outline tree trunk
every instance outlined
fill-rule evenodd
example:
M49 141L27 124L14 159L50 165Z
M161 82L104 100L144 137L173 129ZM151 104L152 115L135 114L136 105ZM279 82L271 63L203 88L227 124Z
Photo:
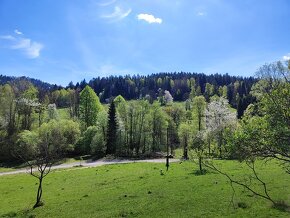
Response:
M208 141L208 153L210 156L211 152L211 146L210 148L211 144L211 140L209 138Z
M143 144L143 148L142 153L144 154L146 150L146 136L144 133Z
M34 206L33 207L33 208L37 208L37 207L41 206L42 189L42 187L43 173L42 175L42 172L39 178L39 184L36 198L36 202Z
M199 169L201 174L203 174L202 163L202 158L203 157L199 156Z
M184 147L184 151L183 158L186 160L188 160L188 151L187 138L185 140Z
M167 128L167 144L166 142L167 146L167 151L166 162L166 167L168 172L169 164L169 128Z
M222 158L222 151L223 137L223 131L220 131L218 134L217 142L218 146L219 154L219 158Z

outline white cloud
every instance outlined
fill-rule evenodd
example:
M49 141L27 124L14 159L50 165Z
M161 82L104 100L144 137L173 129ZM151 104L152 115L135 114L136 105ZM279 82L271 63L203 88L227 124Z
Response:
M16 40L15 44L14 44L10 47L13 49L24 49L29 47L31 42L31 40L29 39L22 38L17 40Z
M1 39L7 40L11 42L9 48L15 50L19 50L23 52L28 58L36 58L40 56L40 53L44 46L41 43L33 41L32 40L28 38L24 38L20 36L16 37L9 35L3 35L5 36L0 36ZM22 33L20 34L18 34L15 32L18 35L22 35Z
M40 56L40 52L43 48L43 45L40 43L35 42L31 42L30 46L27 48L26 49L26 53L28 56L28 57L32 58L36 58Z
M14 30L15 34L19 35L23 35L24 34L20 31L16 29Z
M117 21L122 19L126 17L130 14L132 10L130 9L126 10L126 11L117 6L115 6L114 11L113 13L105 15L100 16L105 19L109 19L113 21Z
M138 20L143 20L151 24L152 23L156 23L160 24L162 23L162 19L160 18L156 18L152 15L148 14L141 14L137 15Z
M289 61L290 59L290 53L288 53L288 54L283 56L283 60L285 61Z

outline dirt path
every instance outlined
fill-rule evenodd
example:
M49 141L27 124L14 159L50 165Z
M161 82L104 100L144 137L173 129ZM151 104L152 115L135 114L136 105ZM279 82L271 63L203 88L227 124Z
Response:
M90 167L103 166L101 165L115 164L134 163L142 162L155 163L164 163L165 165L166 159L164 158L162 159L155 159L135 160L120 160L116 159L110 160L100 160L89 162L82 161L81 164L82 168L79 169L81 169ZM75 163L59 164L61 165L52 166L51 170L52 169L63 169L75 167L80 166L80 162L73 162ZM16 174L23 173L28 173L30 169L22 169L18 170L0 173L0 176ZM170 159L170 162L177 162L180 160L178 159ZM33 169L33 171L36 171L36 169Z

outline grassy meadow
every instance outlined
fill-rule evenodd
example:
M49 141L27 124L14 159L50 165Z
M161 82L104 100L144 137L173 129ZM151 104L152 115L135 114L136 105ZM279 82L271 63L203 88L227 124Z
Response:
M210 171L205 175L196 175L197 166L193 162L172 163L168 172L166 172L164 164L152 163L138 163L109 165L91 168L74 168L62 170L54 170L45 178L43 188L43 196L44 206L32 210L38 184L35 178L26 174L0 176L0 217L289 217L290 213L274 209L269 202L253 195L240 187L236 187L236 194L234 198L236 209L231 202L233 192L226 178L219 174ZM276 164L272 162L265 164L260 162L257 167L259 175L267 182L270 195L276 200L284 200L290 204L290 177ZM247 168L234 161L216 161L217 165L222 169L227 171L236 178L243 178L247 173Z

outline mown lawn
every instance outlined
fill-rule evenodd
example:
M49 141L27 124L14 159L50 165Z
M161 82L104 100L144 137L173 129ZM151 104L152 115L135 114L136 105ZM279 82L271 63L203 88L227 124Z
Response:
M44 191L43 198L45 205L34 210L30 210L34 203L37 186L37 180L30 175L22 174L7 176L0 176L0 216L12 217L16 216L21 217L290 217L290 213L274 209L269 202L253 195L240 188L236 188L235 202L243 206L234 209L231 203L232 189L224 176L212 172L199 176L193 172L198 168L191 162L172 163L169 172L165 171L164 164L146 163L139 163L112 165L85 169L77 168L53 171L44 180ZM276 199L285 200L290 204L290 176L283 172L276 163L260 164L258 168L259 175L268 182L270 194ZM229 171L231 175L242 178L246 173L246 168L233 161L216 161L222 169ZM159 172L162 168L164 175Z

